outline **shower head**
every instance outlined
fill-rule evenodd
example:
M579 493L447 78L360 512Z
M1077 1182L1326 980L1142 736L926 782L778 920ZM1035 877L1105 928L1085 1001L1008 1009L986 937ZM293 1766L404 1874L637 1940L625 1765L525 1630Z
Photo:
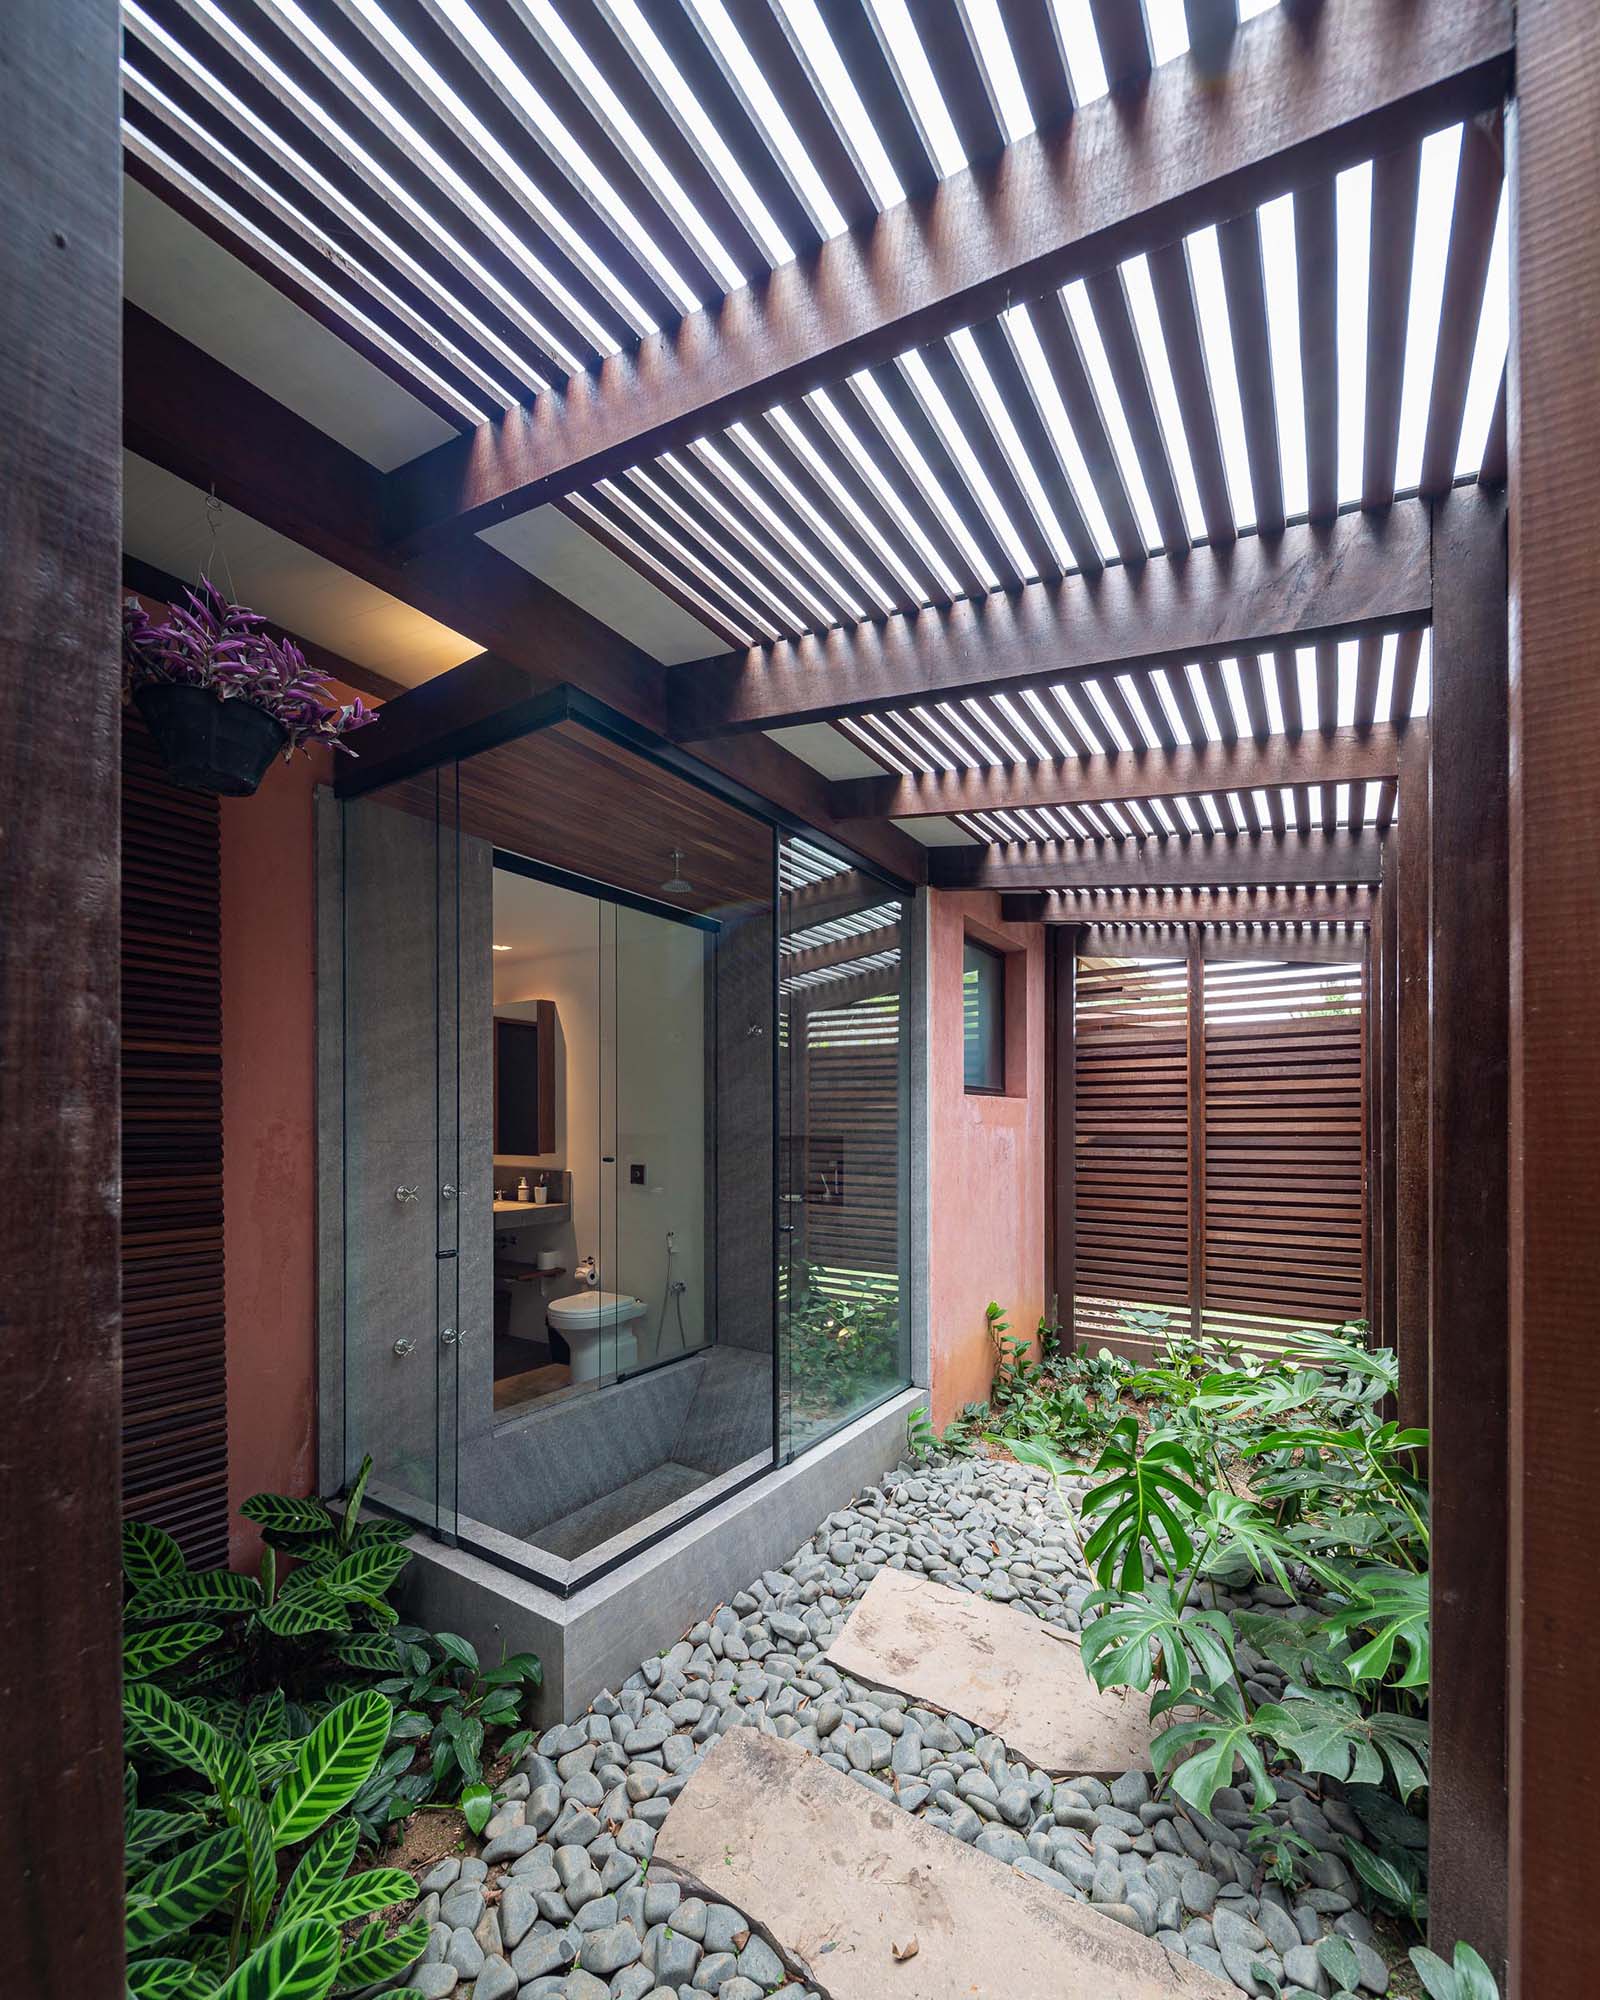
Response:
M672 854L673 867L671 876L659 885L661 892L675 894L685 894L691 892L693 884L683 876L681 868L682 854L681 850L673 849Z

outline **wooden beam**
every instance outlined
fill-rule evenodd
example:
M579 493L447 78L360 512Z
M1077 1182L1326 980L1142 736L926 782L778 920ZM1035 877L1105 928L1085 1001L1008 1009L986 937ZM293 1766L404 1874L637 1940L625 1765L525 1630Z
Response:
M1046 1056L1047 1300L1054 1298L1057 1320L1068 1348L1073 1345L1073 1299L1075 1288L1075 1023L1077 932L1058 925L1046 933L1047 1023L1048 1043Z
M899 948L901 940L900 926L895 923L780 956L780 977L787 979Z
M456 547L406 558L382 545L378 472L362 459L131 304L124 313L125 379L124 439L130 449L221 498L296 543L485 645L486 653L386 704L381 719L361 738L359 768L365 774L404 751L415 758L433 732L481 725L500 708L512 710L561 686L576 687L652 733L665 722L664 677L659 664L581 608L475 537ZM772 742L694 746L699 762L824 831L830 830L825 782L810 766ZM866 829L854 829L851 844L884 867L915 881L922 875L921 847L892 829L887 843ZM340 760L343 778L353 760Z
M1372 907L1371 891L1360 887L1320 888L1281 887L1048 891L1009 892L1002 895L1002 915L1008 921L1066 924L1133 922L1189 924L1271 925L1369 921Z
M1078 953L1084 957L1141 955L1158 957L1183 956L1197 943L1205 962L1327 963L1345 965L1360 960L1365 944L1366 932L1323 930L1271 931L1258 927L1222 928L1207 926L1181 926L1155 922L1143 924L1086 924L1076 930Z
M1125 667L1209 658L1426 623L1432 610L1427 513L1423 503L1402 501L1382 515L1347 514L1324 526L1295 526L1271 541L1252 534L1221 548L1198 548L1183 558L1160 558L969 600L669 668L669 733L680 739L854 714L907 701L1009 690Z
M1380 841L1374 833L1342 830L1331 833L1167 837L1067 846L1026 845L1018 851L978 847L933 849L928 856L932 886L996 890L1100 888L1143 889L1368 884L1378 881Z
M1191 929L1185 937L1186 993L1186 1062L1188 1237L1188 1262L1190 1335L1197 1341L1201 1336L1206 1292L1205 1271L1205 1099L1204 964L1199 933Z
M15 0L6 10L0 77L0 354L0 797L5 803L0 852L0 1262L0 1697L10 1724L0 1787L0 1880L8 1885L7 1985L18 1993L118 2000L124 1994L122 1784L120 1696L119 851L120 681L117 600L121 475L118 426L121 171L117 130L119 19L113 0ZM94 1854L94 1893L85 1895L84 1854Z
M610 473L1122 261L1501 101L1510 83L1512 34L1509 0L1326 0L1317 8L1272 9L1240 28L1220 71L1187 55L1155 69L1142 91L1087 103L1063 126L1031 135L880 216L566 385L389 476L389 525L397 540L470 529L588 485Z
M1407 1427L1427 1425L1428 1407L1431 1266L1429 1082L1430 1060L1430 905L1429 746L1426 723L1417 723L1406 733L1398 783L1399 818L1385 857L1396 899L1397 1015L1396 1263L1397 1267L1395 1338L1400 1364L1397 1417Z
M1504 1955L1507 1851L1506 1746L1507 1269L1509 936L1507 899L1508 723L1505 515L1502 498L1468 488L1436 503L1435 572L1438 584L1431 705L1431 1304L1432 1692L1431 1696L1430 1935L1448 1952L1457 1938L1469 1938L1494 1966Z
M1519 9L1518 88L1512 151L1512 331L1509 410L1512 573L1511 737L1511 1221L1509 1342L1511 1399L1510 1720L1511 1856L1507 2000L1559 1995L1592 1930L1600 1729L1591 1670L1597 1622L1595 1593L1569 1583L1600 1539L1600 1488L1594 1476L1593 1443L1600 1388L1600 1070L1594 1045L1595 997L1600 990L1600 876L1594 834L1600 820L1600 492L1593 475L1594 410L1600 406L1600 343L1572 332L1600 321L1600 242L1594 192L1600 185L1600 53L1590 0L1525 0Z
M1377 1071L1368 1096L1376 1117L1377 1185L1381 1201L1374 1324L1381 1327L1384 1344L1392 1348L1397 1344L1398 1253L1397 1136L1398 1096L1398 889L1388 880L1379 888L1377 916L1371 931L1377 975ZM1389 843L1385 852L1385 865L1397 860L1397 843Z
M1050 806L1191 796L1201 793L1307 784L1335 784L1397 777L1402 733L1384 724L1363 732L1348 728L1332 735L1274 736L1261 743L1249 738L1236 742L970 769L842 780L830 785L830 800L838 818L908 818Z

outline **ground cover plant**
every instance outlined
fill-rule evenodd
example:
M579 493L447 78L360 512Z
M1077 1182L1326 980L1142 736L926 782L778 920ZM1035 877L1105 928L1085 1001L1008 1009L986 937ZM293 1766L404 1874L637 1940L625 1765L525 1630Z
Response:
M126 1524L125 1692L129 1990L136 2000L307 2000L399 1979L427 1944L426 1927L412 1923L388 1934L383 1913L416 1894L411 1875L388 1867L348 1873L360 1847L377 1845L394 1823L437 1802L458 1806L475 1832L492 1810L485 1761L521 1755L532 1739L522 1722L540 1663L525 1653L485 1669L467 1640L403 1624L388 1597L409 1560L403 1523L360 1519L369 1459L341 1511L314 1500L262 1493L242 1505L266 1542L257 1575L190 1570L173 1538L143 1522Z

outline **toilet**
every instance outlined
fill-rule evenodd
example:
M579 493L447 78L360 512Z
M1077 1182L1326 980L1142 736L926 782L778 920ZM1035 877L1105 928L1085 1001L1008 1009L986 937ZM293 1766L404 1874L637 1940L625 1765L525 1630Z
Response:
M569 1349L572 1382L590 1381L629 1371L638 1364L637 1340L631 1326L647 1312L646 1302L635 1297L597 1289L584 1291L551 1301L546 1308L547 1327L564 1341Z

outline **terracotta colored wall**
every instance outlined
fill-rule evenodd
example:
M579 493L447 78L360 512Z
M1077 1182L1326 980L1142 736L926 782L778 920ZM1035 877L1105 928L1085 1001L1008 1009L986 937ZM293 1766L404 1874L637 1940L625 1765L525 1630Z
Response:
M994 1354L986 1332L984 1309L990 1298L1005 1306L1013 1333L1032 1335L1043 1307L1045 1195L1044 940L1042 926L1002 923L997 894L938 890L930 895L930 1235L929 1303L933 1418L941 1428L966 1402L988 1397ZM964 943L967 935L1006 952L1006 1095L967 1095L962 1084L962 967Z
M329 752L275 764L252 799L223 801L221 811L224 1164L229 1481L231 1506L258 1490L309 1493L315 1482L315 919L313 788L329 777ZM231 1528L231 1560L253 1565L258 1540L236 1517Z

